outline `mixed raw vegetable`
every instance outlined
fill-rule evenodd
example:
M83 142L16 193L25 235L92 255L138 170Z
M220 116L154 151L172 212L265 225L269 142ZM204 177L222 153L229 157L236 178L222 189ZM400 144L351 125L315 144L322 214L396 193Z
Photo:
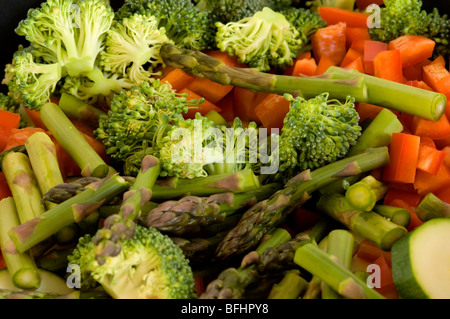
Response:
M4 90L0 97L0 298L212 299L221 298L265 299L418 298L450 298L450 128L449 18L437 10L425 11L420 0L362 0L322 1L270 0L125 0L116 8L107 0L48 0L30 10L14 31L25 40L5 67Z

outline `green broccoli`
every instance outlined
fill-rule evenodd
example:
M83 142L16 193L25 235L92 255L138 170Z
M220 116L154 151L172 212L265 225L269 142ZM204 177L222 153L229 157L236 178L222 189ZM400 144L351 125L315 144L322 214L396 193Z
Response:
M280 137L277 155L279 156L279 170L276 177L286 181L307 168L313 170L345 157L350 147L355 144L361 133L361 128L358 123L360 118L354 107L354 98L350 97L343 103L337 100L328 100L328 93L323 93L314 98L307 100L300 97L295 98L289 94L284 95L286 99L290 101L290 109L286 116Z
M96 61L99 54L103 49L105 36L111 25L114 17L112 9L106 0L49 0L42 3L40 7L29 10L26 18L20 21L15 31L19 35L24 37L29 44L27 48L19 47L18 51L14 54L13 61L7 65L3 82L8 85L8 95L21 102L28 108L37 110L49 100L50 96L59 90L60 80L67 76L76 77L96 71Z
M167 36L172 42L181 47L201 50L210 48L214 41L213 34L211 31L211 21L207 13L201 11L189 0L125 0L123 5L116 11L116 19L123 19L137 13L155 17L158 28L164 28Z
M174 176L185 178L204 177L210 175L226 174L243 170L252 167L252 162L256 165L257 160L256 145L253 150L254 154L253 160L250 159L252 143L258 139L256 123L251 122L245 132L242 122L239 118L235 118L231 129L224 126L217 126L211 121L197 113L195 119L188 119L177 124L179 125L173 127L161 141L159 145L159 154L162 165L162 176Z
M18 113L20 105L21 104L16 103L13 98L1 92L0 93L0 110L2 110L14 113Z
M240 62L246 64L250 67L255 68L261 71L267 71L274 67L284 68L290 66L296 56L297 52L303 45L299 32L293 27L282 13L276 12L266 6L260 11L256 12L253 16L245 18L235 22L231 22L224 24L217 22L216 45L221 51L225 51L233 56L237 56Z
M153 75L152 71L158 65L162 63L162 59L159 55L159 49L161 45L169 40L166 35L164 28L159 28L155 17L151 15L145 15L137 13L120 20L115 20L113 24L107 33L104 51L100 52L101 64L106 71L120 74L122 78L127 78L137 84L147 80Z
M184 120L183 115L189 107L203 101L187 100L184 95L176 93L168 83L163 83L158 80L145 81L140 85L136 85L115 95L111 102L109 111L105 114L100 116L98 128L94 131L95 137L105 145L106 154L115 162L122 165L125 174L135 176L139 170L142 159L145 155L157 155L157 145L173 125Z
M318 29L326 26L326 22L322 19L318 13L309 10L305 8L288 7L278 11L283 14L289 22L299 33L304 45L310 42L311 37Z
M403 35L419 35L428 37L436 41L435 55L444 54L448 54L449 50L448 47L450 40L450 21L446 14L440 15L436 7L430 14L422 9L423 2L419 0L385 0L384 5L381 9L380 16L380 28L373 28L369 29L370 36L374 40L388 42L397 38Z
M88 289L100 284L107 293L114 299L191 299L196 297L194 283L194 276L188 260L184 255L181 249L167 236L155 229L137 225L133 237L124 241L120 253L116 256L107 258L106 262L99 266L95 259L95 246L91 235L86 235L80 239L72 254L68 258L69 265L80 267L80 281L82 289Z

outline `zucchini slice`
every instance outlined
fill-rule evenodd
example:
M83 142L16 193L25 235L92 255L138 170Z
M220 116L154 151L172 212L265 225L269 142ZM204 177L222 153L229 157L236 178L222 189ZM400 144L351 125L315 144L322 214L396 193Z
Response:
M406 235L395 243L392 248L392 265L393 279L400 296L405 299L450 299L450 218L436 218L426 222Z
M36 289L36 291L50 293L57 293L62 295L71 293L75 290L69 288L65 280L53 273L42 269L38 269L39 274L41 277L41 283L40 287ZM7 289L13 291L22 291L18 288L13 284L10 275L7 268L0 270L0 289Z

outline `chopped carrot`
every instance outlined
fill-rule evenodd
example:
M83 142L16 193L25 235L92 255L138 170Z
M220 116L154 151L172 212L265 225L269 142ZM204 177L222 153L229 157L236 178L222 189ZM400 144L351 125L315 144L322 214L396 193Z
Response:
M217 107L221 109L220 115L227 121L232 122L235 117L234 104L234 89L229 93L217 103Z
M360 123L367 119L371 119L373 120L383 108L383 107L376 105L371 104L362 102L357 102L355 105L355 110L358 112L360 119L359 121Z
M424 36L414 35L403 35L389 42L389 49L391 50L398 49L401 54L403 68L404 67L410 66L421 62L431 57L432 57L435 46L435 41L431 39Z
M11 133L12 129L18 129L20 125L20 116L19 114L3 110L0 110L0 151L2 151L7 145L11 137Z
M417 169L430 174L435 175L438 173L440 167L444 162L446 156L446 152L440 151L436 147L429 144L426 139L423 143L421 137L421 141L419 149L419 155L417 165Z
M178 91L188 86L195 78L195 77L188 74L184 71L182 69L176 68L172 68L171 70L164 74L162 78L161 77L161 82L165 83L166 82L170 83L173 89L177 91Z
M183 115L186 118L193 118L195 117L195 113L199 112L202 115L206 115L209 111L214 110L220 113L221 109L207 99L205 98L203 103L199 104L198 107L194 107L189 109L187 113ZM201 96L195 92L192 91L188 88L183 88L183 89L179 91L179 93L187 95L187 99L191 100L192 99L199 100L203 97Z
M401 133L393 133L389 147L390 163L384 168L382 180L389 182L413 183L415 179L417 163L419 152L420 137L416 135Z
M394 283L392 271L391 267L385 256L381 255L372 263L379 265L380 274L379 287L375 287L373 288L385 297L389 299L394 299L398 298L398 293L396 287Z
M239 87L235 87L233 91L234 91L234 109L236 116L240 118L243 121L254 121L260 123L260 121L255 112L255 107L270 93L261 92L257 92L247 89Z
M352 48L349 48L340 66L343 67L349 64L359 57L363 58L363 55L358 51Z
M25 142L27 138L36 132L46 132L44 129L36 127L26 127L24 128L16 128L11 130L11 135L9 140L5 148L5 150L9 150L13 147L20 145L24 145Z
M328 57L334 61L335 65L340 65L345 56L347 50L346 47L346 23L338 23L322 28L318 29L311 38L311 43L312 47L313 55L318 64L323 55Z
M440 81L449 75L449 71L445 68L445 61L443 57L439 56L434 60L430 63L424 66L423 67L423 81L432 88L436 91L438 91L438 86Z
M212 81L208 79L200 78L196 78L184 88L192 92L194 92L198 95L203 97L213 104L218 102L224 97L233 89L233 85L223 85L219 83Z
M427 59L424 60L416 64L403 68L403 74L406 80L409 81L422 81L423 79L423 67L431 63L431 60Z
M364 41L364 67L367 74L374 75L374 59L378 53L388 50L388 46L386 43L379 41Z
M334 59L326 55L325 55L321 57L316 69L315 74L316 75L320 75L326 72L327 71L329 67L337 65Z
M310 57L311 58L305 58L297 60L296 61L292 72L291 75L296 76L311 76L315 75L318 66L314 58Z
M366 13L341 9L334 7L329 7L326 6L318 8L318 12L322 19L329 25L334 25L338 23L345 23L348 27L359 28L368 28L367 21L370 15Z
M411 125L412 133L419 136L424 137L429 137L433 139L442 139L450 137L450 123L445 113L438 121L428 120L418 116L414 116Z
M450 168L445 164L440 166L437 174L432 174L417 170L416 177L415 176L414 186L416 190L419 195L424 195L430 192L435 192L442 189L450 186Z
M300 232L308 229L314 225L322 216L322 215L310 209L303 207L298 207L290 216L291 220L290 224L292 225L293 229L296 234Z
M403 78L402 59L401 54L399 50L386 50L378 53L375 57L373 61L374 67L374 75L377 77L388 80L400 83L404 82Z
M8 197L12 196L11 191L5 177L3 172L0 171L0 200L5 198Z
M263 126L268 129L276 128L280 129L282 128L284 119L289 110L290 102L285 99L282 95L274 94L268 94L255 108L255 112Z
M389 183L389 189L386 194L383 200L383 204L385 205L389 205L396 206L392 204L397 200L401 200L408 204L408 207L416 207L419 203L422 198L422 195L419 195L415 189L413 184L407 184L413 188L412 190L394 188L392 187L392 183Z
M45 125L40 118L40 111L28 109L29 108L25 108L25 110L27 114L30 118L36 127L43 128L41 129L47 130L46 126Z
M374 262L375 260L381 256L384 256L389 265L391 265L391 252L389 251L385 251L380 248L370 241L366 239L363 239L359 244L358 249L355 255L370 262Z
M367 28L359 28L349 27L347 24L346 33L346 45L348 49L352 47L353 44L357 41L362 41L371 40L369 32Z
M347 65L343 65L342 67L348 69L352 69L356 70L361 73L365 73L364 65L362 57L358 57Z

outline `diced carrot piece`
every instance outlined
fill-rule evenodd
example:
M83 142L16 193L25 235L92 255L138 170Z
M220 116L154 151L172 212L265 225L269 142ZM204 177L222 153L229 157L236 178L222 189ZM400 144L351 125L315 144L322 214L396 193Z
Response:
M314 58L304 58L296 61L292 72L291 75L296 76L311 76L315 75L318 66Z
M400 83L404 83L403 79L402 58L399 50L386 50L378 53L375 57L373 61L374 67L374 75L377 77L388 80Z
M169 72L165 73L161 80L162 83L166 83L166 82L170 83L173 89L177 91L178 91L188 86L195 78L195 77L188 74L181 69L177 68L172 68Z
M8 197L12 196L11 191L5 177L3 172L0 171L0 200L5 198Z
M284 119L289 110L290 102L285 99L282 95L274 94L269 94L255 107L255 112L263 126L268 129L275 128L282 129Z
M209 111L214 110L220 113L221 109L217 107L214 103L205 98L203 103L199 104L198 107L196 107L190 108L186 114L184 114L185 118L195 118L195 113L199 112L202 115L206 115ZM178 92L182 93L180 94L185 94L187 95L187 99L192 99L199 100L203 97L201 96L195 92L192 91L188 88L184 88Z
M349 27L347 24L346 33L346 45L348 49L352 47L352 44L356 41L362 41L371 40L369 32L367 28L357 28Z
M383 108L383 107L367 103L361 102L357 102L355 105L355 110L358 112L360 119L359 121L362 122L367 119L371 119L373 120Z
M432 57L435 46L435 41L429 38L424 36L414 35L403 35L389 42L389 49L391 50L398 49L401 54L403 67L405 67L413 65Z
M254 121L260 123L260 121L255 112L255 107L270 93L261 92L257 92L247 89L239 87L235 87L233 91L234 91L234 109L236 116L240 118L243 121Z
M42 129L43 128L33 127L27 127L23 128L15 128L11 130L11 135L9 140L4 150L8 150L15 146L24 145L25 142L27 138L36 132L47 132Z
M419 156L417 164L417 169L430 174L435 175L438 173L440 167L443 163L447 154L445 152L438 150L434 147L426 143L421 142L419 149Z
M235 118L234 103L234 91L232 91L229 93L222 99L217 103L217 107L221 109L220 115L227 121L230 122Z
M347 50L346 47L346 23L339 23L318 29L311 38L311 43L312 47L313 55L317 63L321 60L322 56L326 56L334 61L335 65L340 65L345 56Z
M351 69L352 69L356 70L361 73L365 73L364 64L361 56L359 57L358 57L353 61L346 65L341 66L344 68Z
M422 198L422 196L418 194L416 190L414 189L414 185L412 184L407 184L409 185L407 186L412 185L412 190L405 190L390 187L388 191L385 196L383 200L383 204L387 205L391 205L395 206L393 204L395 200L401 200L408 204L408 207L416 207L419 203ZM392 183L389 183L391 187Z
M424 195L430 192L434 192L446 187L450 187L450 170L448 166L444 164L440 166L437 174L431 174L418 170L417 171L414 183L414 187L419 195Z
M383 255L380 255L373 263L379 265L380 274L379 287L374 287L374 289L384 296L389 299L394 299L398 298L398 293L395 286L391 267L389 263Z
M415 179L417 163L419 152L420 137L416 135L401 133L393 133L389 147L390 163L384 168L383 175L383 181L392 182L413 183Z
M318 12L322 19L329 25L334 25L340 23L345 23L348 27L359 28L368 28L367 20L370 16L369 14L360 12L347 10L329 6L330 7L324 6L318 8Z
M383 51L389 50L388 49L388 44L385 43L380 41L365 41L364 44L364 67L367 74L374 75L374 59L377 54Z
M437 121L429 120L416 116L413 117L411 129L413 134L423 137L429 137L433 139L442 139L446 138L450 136L450 122L445 114Z
M435 91L439 91L438 88L441 80L449 76L449 72L445 66L445 61L443 57L439 56L434 60L430 63L424 66L423 67L423 81L428 85Z
M359 57L361 57L362 59L363 55L361 53L356 50L352 48L349 48L340 66L343 67L349 64Z
M334 60L330 57L325 55L321 57L317 67L316 70L315 75L320 75L324 73L328 70L329 67L337 65Z

